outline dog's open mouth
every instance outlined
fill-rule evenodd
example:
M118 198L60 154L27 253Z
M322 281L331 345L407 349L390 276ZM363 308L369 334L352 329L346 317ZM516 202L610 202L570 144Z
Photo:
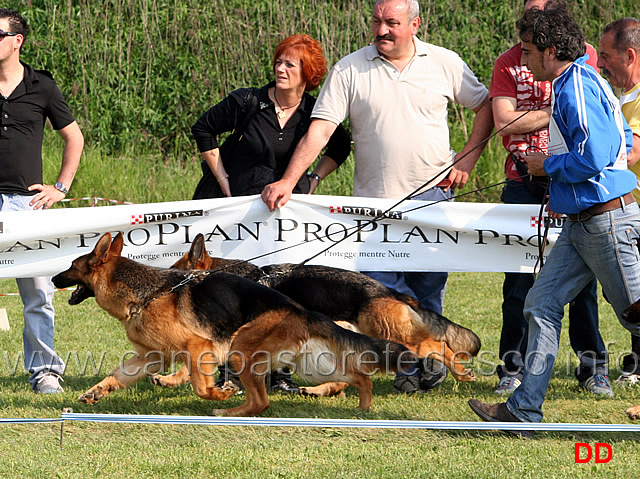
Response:
M76 290L72 292L72 293L68 301L69 305L76 305L82 302L86 299L94 296L94 292L88 287L82 284L78 284Z

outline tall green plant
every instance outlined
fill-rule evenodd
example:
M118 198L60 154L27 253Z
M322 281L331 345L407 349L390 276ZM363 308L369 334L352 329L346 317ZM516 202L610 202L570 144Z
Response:
M272 78L271 57L277 43L290 34L304 32L321 40L330 66L343 56L369 43L371 39L370 21L373 0L105 0L9 0L8 6L23 11L32 25L32 34L25 47L22 57L34 66L50 70L59 83L85 134L88 148L97 148L100 155L137 158L147 153L156 161L177 161L180 166L194 163L197 153L189 128L203 112L234 89L250 85L262 85ZM517 41L514 24L522 9L522 0L459 0L454 3L443 0L420 0L422 24L419 31L419 38L458 52L485 85L489 85L493 64L498 55ZM640 4L635 0L568 0L591 43L597 45L601 29L610 20L624 16L640 16ZM477 186L499 179L504 158L497 142L493 140L470 181ZM453 146L459 148L467 140L473 114L452 109L450 116ZM343 184L336 191L344 192Z

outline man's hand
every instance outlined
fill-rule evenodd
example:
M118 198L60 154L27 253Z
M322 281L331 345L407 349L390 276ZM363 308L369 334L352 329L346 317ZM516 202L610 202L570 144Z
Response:
M263 201L268 207L270 211L274 211L276 208L280 208L286 204L290 198L293 188L286 180L282 179L273 183L266 185L263 190L261 196Z
M563 214L554 212L550 209L548 202L545 208L545 211L547 211L549 217L554 220L558 220L566 215Z
M460 161L454 164L451 169L447 177L451 182L450 186L447 186L443 191L447 191L450 189L454 190L459 187L459 188L463 188L467 182L470 174L473 169L475 165L475 161L469 158L465 158Z
M525 156L524 159L528 167L528 173L535 176L548 176L544 168L544 161L550 156L543 153L535 152L537 153L530 153Z
M40 192L33 196L33 198L29 204L36 210L41 208L46 209L50 208L55 203L65 198L65 194L58 190L53 185L35 184L28 187L28 191L39 190Z

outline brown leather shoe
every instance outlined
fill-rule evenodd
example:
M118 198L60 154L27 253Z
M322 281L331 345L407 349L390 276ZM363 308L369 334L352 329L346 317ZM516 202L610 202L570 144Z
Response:
M505 403L490 404L484 403L476 399L470 399L468 403L471 409L482 419L489 422L523 422L511 413L508 409ZM508 433L528 439L533 438L534 432L532 431L520 430L507 430Z

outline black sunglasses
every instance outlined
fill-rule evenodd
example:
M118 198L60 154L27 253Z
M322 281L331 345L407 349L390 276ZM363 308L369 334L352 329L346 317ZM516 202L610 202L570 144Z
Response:
M15 36L19 34L20 33L12 32L7 32L3 30L0 30L0 38L2 38L2 39L7 36Z

